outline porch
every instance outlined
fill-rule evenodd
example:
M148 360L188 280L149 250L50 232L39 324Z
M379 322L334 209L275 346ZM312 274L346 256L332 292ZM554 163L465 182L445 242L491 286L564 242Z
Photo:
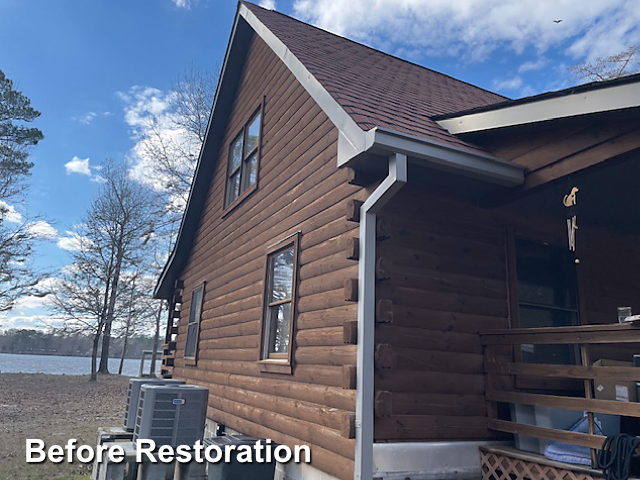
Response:
M593 352L598 352L598 358L605 352L624 351L630 356L640 343L640 325L636 322L614 324L499 330L479 334L485 353L486 398L489 403L487 425L489 429L518 436L531 437L553 442L535 453L508 449L480 449L484 480L501 480L509 478L521 478L553 480L560 478L582 479L603 476L600 470L548 460L550 445L561 446L554 451L559 452L568 444L585 447L590 450L591 467L597 467L595 452L603 446L604 434L617 432L603 432L596 424L596 414L610 415L618 423L616 431L636 435L640 434L636 419L640 417L640 403L636 402L635 382L640 382L640 369L632 366L610 366L594 364ZM553 409L557 412L587 412L586 427L580 432L566 430L574 421L568 415L562 428L527 424L505 415L507 404L513 418L514 407L523 405ZM580 360L575 366L546 363L526 363L512 361L518 348L532 345L571 345L580 351ZM540 382L556 382L563 381L552 389ZM602 399L613 394L615 399ZM601 357L595 361L603 364ZM573 448L564 449L575 453ZM612 385L612 392L606 390ZM530 442L527 449L532 450Z

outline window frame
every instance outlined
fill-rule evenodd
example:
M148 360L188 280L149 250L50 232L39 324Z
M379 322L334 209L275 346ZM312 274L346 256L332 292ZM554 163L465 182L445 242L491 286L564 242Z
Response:
M518 285L516 240L523 240L563 249L562 237L530 231L521 231L517 228L506 227L506 241L508 281L509 321L509 328L514 329L522 328L520 320L520 306ZM517 377L513 386L518 389L555 391L564 393L578 390L583 382L567 380L524 378ZM576 304L577 325L582 325L583 315L581 288L581 280L578 269L574 267ZM521 349L514 347L511 353L515 362L519 363L523 361ZM576 350L575 356L578 366L581 359L579 354Z
M300 231L288 236L267 248L265 255L265 263L261 326L261 334L259 348L259 362L260 370L264 372L281 373L291 374L293 365L293 355L295 348L295 337L297 317L298 282ZM288 249L293 249L293 266L291 299L274 302L270 302L272 283L270 276L270 270L271 258ZM289 341L287 353L269 353L270 346L266 344L269 340L270 330L272 322L271 317L272 308L290 302L291 306L289 325Z
M522 307L541 310L566 312L575 314L576 321L574 326L578 326L582 324L581 320L580 295L578 284L578 273L575 265L571 273L574 285L573 293L575 300L575 308L541 304L530 302L521 301L520 297L517 259L518 257L517 241L523 241L555 249L562 249L564 246L542 240L525 236L515 235L513 238L513 260L514 268L513 289L515 296L515 300L514 304L517 314L513 317L514 323L513 328L537 328L535 327L521 327L520 311Z
M204 302L206 282L203 282L192 290L189 308L189 316L187 319L187 327L184 355L185 365L195 366L197 362L199 350L199 339L201 324ZM187 355L187 348L189 340L189 326L193 323L197 324L195 335L195 343L193 355ZM192 322L192 316L195 311L194 306L194 297L198 291L200 294L200 303L198 306L198 319Z
M258 188L262 146L262 137L264 122L264 100L263 103L253 111L248 120L234 137L228 146L224 194L223 201L223 211L227 214ZM259 115L259 127L258 140L255 148L249 152L245 152L246 141L249 128ZM256 156L256 182L247 186L243 191L243 183L245 172L245 165L249 159ZM242 138L242 152L239 166L231 172L232 162L233 148L239 138ZM230 182L231 177L238 172L239 177L239 194L234 198L229 200Z

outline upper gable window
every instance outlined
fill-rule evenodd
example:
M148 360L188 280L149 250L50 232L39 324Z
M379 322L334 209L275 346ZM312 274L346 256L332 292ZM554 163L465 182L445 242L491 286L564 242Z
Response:
M237 199L257 185L258 167L261 126L261 112L260 110L251 117L239 133L231 144L229 150L225 202L225 207L229 206Z

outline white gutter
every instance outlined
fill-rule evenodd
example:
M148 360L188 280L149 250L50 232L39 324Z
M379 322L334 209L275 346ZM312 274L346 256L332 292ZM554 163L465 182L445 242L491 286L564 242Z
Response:
M506 106L483 112L473 113L436 121L439 125L453 134L460 134L513 126L570 117L631 108L640 106L640 82L636 82L596 89L588 91L579 91L575 93L559 97L545 98L535 101Z
M359 480L371 480L373 475L374 409L374 359L375 337L375 308L376 276L375 272L376 258L376 215L407 181L407 155L396 153L389 157L389 174L364 203L361 208L360 223L360 242L358 299L357 383L356 406L356 442L354 479Z
M353 148L353 142L340 132L338 144L338 167L348 166L359 155L368 151L374 151L379 154L386 152L402 153L408 156L418 164L446 171L502 186L513 187L521 185L524 180L524 167L480 151L474 151L381 127L375 127L368 131L360 131L364 140L357 142L364 146L360 149Z

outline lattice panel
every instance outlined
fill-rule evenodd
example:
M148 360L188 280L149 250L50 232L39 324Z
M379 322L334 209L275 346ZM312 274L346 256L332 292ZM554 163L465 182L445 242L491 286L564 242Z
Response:
M602 477L592 475L588 473L559 468L534 462L516 458L503 454L485 451L481 449L482 475L482 480L602 480Z

